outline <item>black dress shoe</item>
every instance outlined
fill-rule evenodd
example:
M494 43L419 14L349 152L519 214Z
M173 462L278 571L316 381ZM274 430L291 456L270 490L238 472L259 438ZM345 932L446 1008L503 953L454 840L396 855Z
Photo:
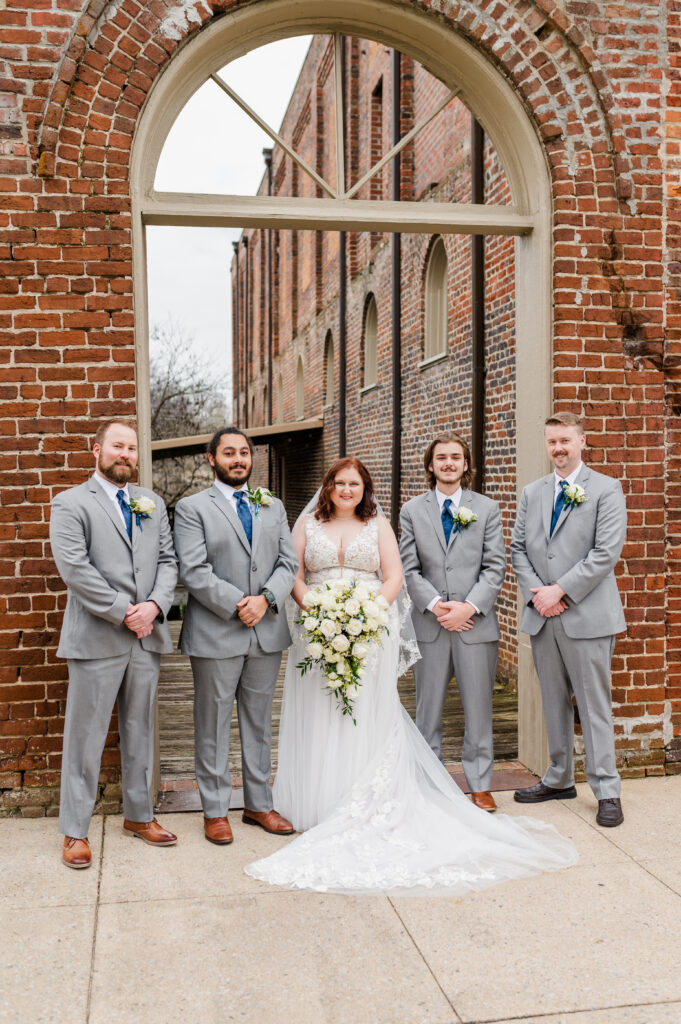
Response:
M598 801L598 810L596 820L598 824L604 827L614 827L620 825L624 819L620 798L606 798Z
M516 802L525 803L541 802L555 799L559 800L576 798L577 794L575 786L561 789L551 788L541 781L531 787L516 790L514 794L514 798Z

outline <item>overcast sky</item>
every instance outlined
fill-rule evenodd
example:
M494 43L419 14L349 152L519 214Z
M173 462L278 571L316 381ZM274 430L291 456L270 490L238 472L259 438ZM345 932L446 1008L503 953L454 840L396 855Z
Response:
M228 275L233 253L231 242L240 236L240 229L147 227L149 308L150 328L173 320L195 339L197 349L224 371L231 369L231 292ZM264 171L262 149L273 142L210 80L188 101L168 136L159 163L155 186L157 190L241 194L256 194ZM220 75L274 128L278 130L309 45L311 37L297 37L258 48L221 70Z

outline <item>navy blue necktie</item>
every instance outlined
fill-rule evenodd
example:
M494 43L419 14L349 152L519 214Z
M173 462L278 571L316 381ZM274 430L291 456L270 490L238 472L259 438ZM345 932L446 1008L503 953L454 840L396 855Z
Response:
M252 544L252 518L247 498L243 491L235 491L234 495L237 501L237 513L246 534L249 544Z
M126 500L124 490L118 489L116 496L117 500L123 514L126 528L129 539L132 540L132 512L130 506Z
M566 490L568 485L566 481L563 479L560 483L560 490L556 499L552 515L550 530L550 535L552 536L565 502Z
M448 498L444 500L441 516L446 543L448 546L454 522L452 513L450 509L452 503L451 499Z

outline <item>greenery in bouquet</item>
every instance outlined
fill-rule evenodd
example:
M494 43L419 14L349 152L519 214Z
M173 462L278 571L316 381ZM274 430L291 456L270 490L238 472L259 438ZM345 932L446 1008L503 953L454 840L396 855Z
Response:
M353 701L356 697L365 671L365 664L372 643L382 644L382 632L388 632L388 602L383 596L375 594L365 581L340 578L311 588L304 596L301 616L297 621L305 630L307 642L307 655L297 666L302 674L315 665L320 666L326 677L326 687L337 699L342 714L350 716L355 724Z

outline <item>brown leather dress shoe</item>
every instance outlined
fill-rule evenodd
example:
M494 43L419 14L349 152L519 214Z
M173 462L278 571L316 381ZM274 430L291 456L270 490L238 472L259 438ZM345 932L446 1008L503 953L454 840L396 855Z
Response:
M233 835L231 827L226 816L222 817L209 818L204 816L204 831L206 839L213 843L220 845L226 845L233 842Z
M491 793L487 791L483 792L472 792L471 797L473 804L480 809L488 812L493 813L497 810L497 806Z
M243 812L242 821L250 825L255 825L259 826L269 833L277 835L288 835L292 834L296 831L289 822L274 810L267 812L256 812L245 810Z
M62 858L63 862L69 867L75 869L84 869L90 866L92 857L87 838L82 839L65 836L64 840Z
M149 822L134 822L124 819L123 828L124 833L130 836L142 838L146 843L156 846L169 846L174 845L177 841L177 836L164 828L154 819Z

